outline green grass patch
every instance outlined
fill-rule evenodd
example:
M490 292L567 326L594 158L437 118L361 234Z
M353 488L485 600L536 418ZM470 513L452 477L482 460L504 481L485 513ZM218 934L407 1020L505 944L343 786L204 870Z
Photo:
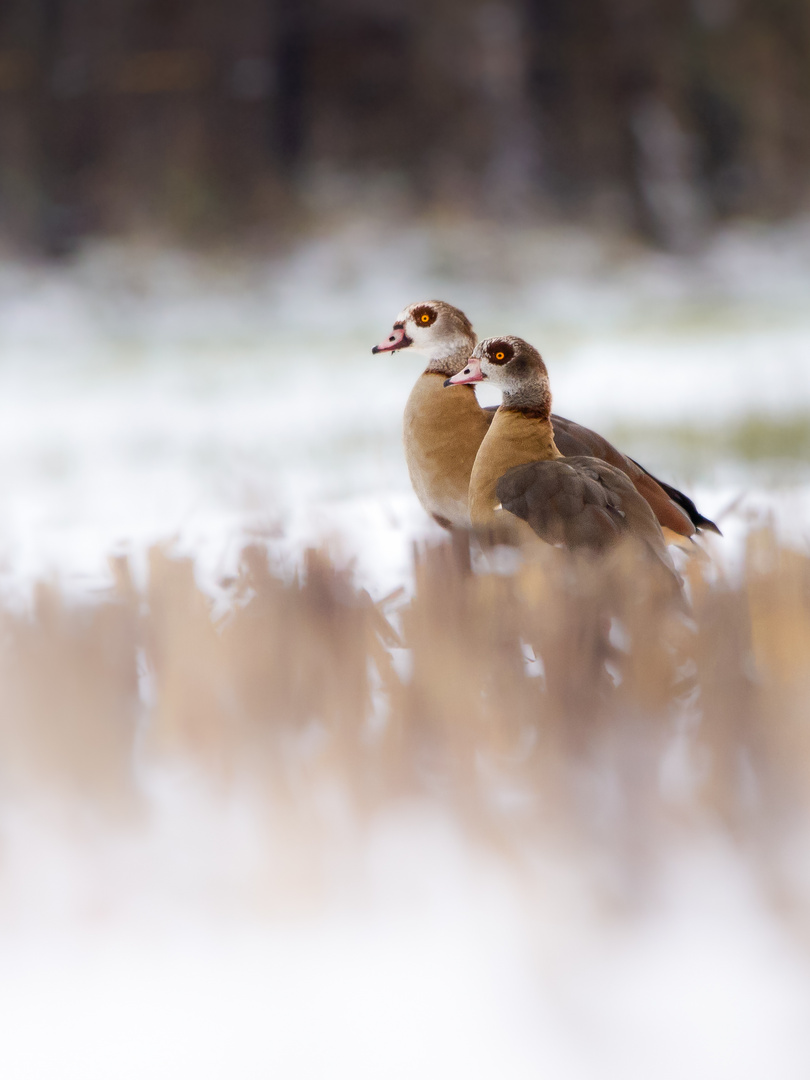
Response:
M760 414L750 414L728 423L653 425L619 424L613 430L614 439L626 452L633 453L633 448L653 446L676 454L685 460L712 458L716 460L756 462L786 462L798 465L810 464L810 411L786 416L771 416Z

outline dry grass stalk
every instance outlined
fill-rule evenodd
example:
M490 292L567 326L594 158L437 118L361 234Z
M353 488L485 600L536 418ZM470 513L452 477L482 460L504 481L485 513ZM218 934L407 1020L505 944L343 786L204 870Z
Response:
M492 554L471 554L457 541L415 551L415 592L395 610L374 602L325 551L310 551L293 581L274 572L262 547L247 547L228 615L217 624L190 562L153 550L148 590L139 596L123 563L116 563L116 593L90 607L68 607L53 588L42 587L29 617L4 614L0 732L5 799L41 794L90 804L102 817L146 798L134 768L138 716L145 735L138 752L145 763L181 761L226 790L244 789L279 811L310 841L330 835L321 794L337 791L356 822L404 796L428 799L449 809L477 837L523 857L551 839L611 858L634 881L641 880L669 839L707 822L728 832L777 867L780 838L807 815L809 787L807 715L810 680L810 558L764 533L752 534L739 581L705 559L688 568L694 608L688 617L661 598L660 583L628 549L603 562L563 557L556 550L505 573ZM149 700L138 697L138 656L144 656L153 684ZM662 782L679 745L676 782Z

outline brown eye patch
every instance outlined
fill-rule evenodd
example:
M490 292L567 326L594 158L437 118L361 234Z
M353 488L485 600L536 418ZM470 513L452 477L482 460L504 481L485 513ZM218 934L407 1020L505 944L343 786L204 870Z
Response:
M489 346L487 351L489 360L493 363L500 365L508 363L513 357L514 351L511 345L507 342L495 342Z
M429 307L425 306L414 309L412 316L417 325L424 327L428 327L435 322L437 315L436 311Z

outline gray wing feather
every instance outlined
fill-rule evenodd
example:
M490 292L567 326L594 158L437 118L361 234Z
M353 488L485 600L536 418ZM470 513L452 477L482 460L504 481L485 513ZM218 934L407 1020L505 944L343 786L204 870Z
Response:
M504 509L527 522L542 539L553 544L562 543L569 547L603 548L614 542L627 530L628 523L625 504L629 501L644 504L650 523L659 532L652 512L635 490L630 480L617 470L591 457L570 458L536 462L509 469L498 482L497 495Z
M679 604L685 604L681 580L667 551L660 525L651 507L625 474L602 461L588 456L576 456L518 466L507 471L497 484L497 495L504 509L527 522L543 541L572 549L604 551L624 537L633 537L665 572L668 587Z

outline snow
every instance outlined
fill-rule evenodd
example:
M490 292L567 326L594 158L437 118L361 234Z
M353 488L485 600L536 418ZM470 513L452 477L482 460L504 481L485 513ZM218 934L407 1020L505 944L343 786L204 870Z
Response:
M786 927L772 916L729 842L714 837L673 855L657 903L631 917L600 913L589 875L562 862L540 866L530 890L490 856L474 851L442 816L406 805L377 821L359 850L344 846L316 893L271 893L263 876L272 860L238 811L193 799L178 800L152 837L54 841L54 829L38 836L20 821L5 828L12 886L0 935L0 1005L4 1019L0 1067L7 1078L219 1077L475 1077L552 1075L566 1078L727 1077L756 1080L766 1072L789 1080L806 1075L810 1056L806 1019L810 998L810 970Z
M810 999L810 969L786 926L772 916L729 842L712 837L672 856L657 903L631 917L600 912L588 874L562 862L539 866L530 890L490 856L474 851L442 816L405 805L377 822L358 851L342 846L330 879L314 893L271 893L263 876L273 858L236 811L192 799L179 800L151 838L55 842L53 828L38 837L27 824L5 822L11 890L1 931L0 1006L4 1019L0 1069L9 1080L35 1078L238 1077L474 1077L551 1075L572 1080L661 1077L759 1079L765 1072L790 1080L805 1076L810 1062L806 1017Z

